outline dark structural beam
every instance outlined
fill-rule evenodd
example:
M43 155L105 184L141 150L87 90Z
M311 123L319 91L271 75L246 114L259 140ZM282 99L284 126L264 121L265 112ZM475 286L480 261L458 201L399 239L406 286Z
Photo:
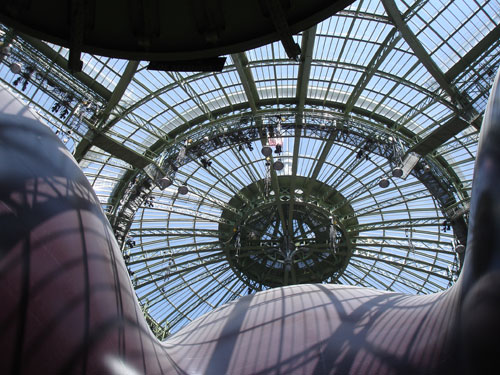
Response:
M314 44L316 36L316 32L317 26L311 28L304 31L302 35L302 41L301 48L302 52L300 58L300 63L298 72L297 91L296 95L298 102L297 108L299 113L303 112L304 107L308 89L312 60Z
M468 125L472 125L478 130L480 126L480 116L469 101L457 88L451 81L452 75L456 74L464 68L462 64L452 68L454 71L448 76L443 73L426 51L416 36L410 29L399 12L394 0L382 0L383 6L394 24L417 57L436 81L444 92L450 97L455 109L456 121L450 121L440 126L432 133L436 137L430 138L428 137L416 144L413 148L419 150L425 154L436 148L461 131L466 128L463 120L458 120L459 116L463 118ZM467 58L471 58L477 54L487 46L481 45ZM439 129L443 125L444 129ZM424 143L421 147L420 143Z
M76 72L72 75L85 86L92 90L106 101L106 105L101 113L100 113L94 128L90 128L76 147L74 155L75 159L80 162L93 144L108 152L114 156L138 168L142 168L151 163L151 160L124 146L119 142L102 134L108 129L107 122L109 116L121 100L139 65L139 61L129 61L122 75L113 92L110 91L85 73L81 72ZM19 37L36 49L44 56L53 61L56 66L68 72L71 70L68 65L68 61L55 51L43 42L23 34L19 34ZM94 137L97 139L94 144Z
M138 61L129 61L121 77L114 90L109 97L106 105L103 111L99 116L96 127L101 131L104 132L111 126L112 122L107 123L109 116L113 110L118 104L124 94L134 75L137 70L139 63ZM95 135L95 131L90 128L86 135L82 139L75 149L74 157L79 163L82 159L92 146L93 139Z
M143 169L154 161L123 145L122 143L104 134L101 133L94 136L92 143L92 145L98 147L103 150L109 153L115 157L128 163L136 168Z
M257 109L257 104L259 97L256 85L251 71L248 65L249 61L244 52L231 55L238 74L242 83L245 93L247 97L250 108L255 113Z
M381 44L378 50L374 55L358 81L346 103L345 113L349 114L369 82L382 63L400 40L401 38L396 29L392 29Z
M500 24L494 28L472 48L454 65L444 74L446 79L451 82L460 74L483 53L494 43L500 39Z
M254 115L257 110L257 102L259 98L256 85L251 71L248 65L248 60L244 52L231 55L248 99L249 105ZM283 211L279 195L279 187L276 172L273 168L270 168L272 187L275 192L275 197L277 204L278 212L282 220L283 226L286 227ZM256 122L258 129L262 128L262 122L260 118ZM261 137L261 143L263 147L267 144L267 139ZM271 155L271 164L273 163L273 159Z
M387 13L395 26L399 31L406 42L413 51L416 56L440 86L448 95L451 99L459 112L468 106L467 102L462 96L456 88L448 80L444 74L428 54L414 33L410 29L407 24L403 19L394 1L395 0L382 0L383 5Z
M241 81L248 99L251 110L255 114L257 110L257 102L259 98L255 82L252 74L250 68L248 68L248 60L245 53L238 53L231 56L234 62ZM284 227L285 229L287 224L284 219L284 215L282 205L279 196L279 187L276 172L273 168L270 168L272 187L275 192L275 197L278 211ZM261 143L263 147L267 144L267 139L261 137ZM256 120L256 125L260 128L262 127L262 123L261 119ZM272 155L270 164L274 162Z
M83 62L80 59L82 51L85 29L86 29L86 17L87 13L85 7L87 5L85 0L73 0L69 2L69 21L70 26L69 37L69 47L68 68L73 73L80 72L83 66ZM88 12L89 16L92 13Z
M301 52L299 45L294 41L293 36L288 23L285 11L282 6L283 2L279 0L267 0L265 1L260 1L260 5L264 8L264 14L270 17L277 32L288 57L292 59L297 60Z
M454 136L458 134L463 130L467 128L470 124L466 121L457 116L453 116L450 120L438 127L422 140L407 151L411 152L415 152L423 156L424 156L438 147Z
M98 122L97 127L104 131L108 129L106 122L108 118L111 113L116 107L122 98L133 77L137 70L139 65L139 61L129 61L124 71L110 97L105 108L100 117Z
M296 128L294 132L294 145L292 161L292 177L290 189L290 196L288 228L293 228L293 213L294 205L295 185L296 179L294 178L297 174L298 158L302 128L302 116L305 105L309 83L313 52L316 35L317 26L315 26L303 32L302 37L301 54L298 74L297 89L296 97L298 102L297 105L297 112L299 115Z

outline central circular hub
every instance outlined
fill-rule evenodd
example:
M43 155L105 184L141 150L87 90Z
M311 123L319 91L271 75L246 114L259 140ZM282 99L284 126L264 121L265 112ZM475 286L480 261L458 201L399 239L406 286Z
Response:
M345 224L338 217L352 216L352 209L338 192L324 184L295 176L292 193L290 176L280 176L278 180L279 194L272 192L266 196L262 193L265 182L259 181L241 190L230 200L229 205L223 212L221 218L223 222L219 227L221 241L224 245L224 250L231 266L240 279L253 288L258 288L263 285L270 287L306 283L335 282L345 269L351 255L350 244ZM350 218L347 224L352 225L355 219Z

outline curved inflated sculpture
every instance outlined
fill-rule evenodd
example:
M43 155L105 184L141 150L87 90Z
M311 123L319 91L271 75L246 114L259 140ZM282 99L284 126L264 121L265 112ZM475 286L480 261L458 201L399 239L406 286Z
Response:
M499 369L500 311L500 246L498 232L500 228L500 91L497 77L485 116L476 165L466 257L461 277L454 287L443 293L425 296L413 296L339 285L301 285L274 289L239 299L198 319L161 344L151 333L141 313L123 260L111 228L89 183L70 154L55 136L6 91L1 91L0 144L0 212L1 228L0 289L1 293L0 326L0 374L293 374L395 374L447 374L466 373L485 374Z

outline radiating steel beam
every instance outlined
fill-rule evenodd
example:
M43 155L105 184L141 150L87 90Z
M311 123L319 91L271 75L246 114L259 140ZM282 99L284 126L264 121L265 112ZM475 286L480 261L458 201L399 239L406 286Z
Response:
M390 18L418 59L440 86L450 97L457 108L457 112L461 112L469 106L467 100L463 97L455 86L451 84L445 75L429 55L416 36L410 29L400 13L394 1L395 0L382 0L382 3L386 11Z
M315 26L303 32L302 37L302 43L301 48L302 52L300 61L297 84L297 95L296 95L298 102L297 107L297 111L299 115L303 114L309 84L312 60L314 45L316 34L317 26ZM297 127L295 128L294 145L292 160L292 176L290 188L289 215L287 226L292 229L293 225L293 219L294 201L296 176L298 163L298 155L300 146L302 117L299 117L299 121L297 121Z
M278 34L284 48L289 58L293 59L297 59L301 52L301 50L297 43L293 40L293 35L288 25L287 16L280 0L269 0L265 1L260 1L261 6L263 6L270 17L275 28Z
M415 152L423 156L434 150L438 147L443 144L454 136L458 134L463 130L467 128L470 124L468 122L457 116L455 116L445 123L439 126L422 140L410 148L407 152Z
M139 61L129 61L126 66L116 86L103 111L98 120L97 127L104 131L108 129L108 124L106 123L110 114L114 110L125 93L125 92L137 71L139 65Z
M134 75L137 70L139 63L138 61L129 61L122 75L115 88L107 100L106 106L103 111L99 116L96 127L104 133L112 125L106 123L110 114L116 107L123 96ZM90 128L86 135L82 137L80 142L75 149L74 156L77 161L81 161L88 151L89 151L93 144L96 132ZM121 158L118 154L113 156Z
M295 132L294 137L294 145L292 159L292 177L290 185L290 193L289 214L288 227L293 229L293 215L294 205L295 187L298 165L298 157L299 153L301 136L302 128L297 125L294 131Z
M251 71L248 65L249 61L244 52L240 53L232 54L231 56L241 81L250 107L252 112L256 112L259 99L257 88Z
M464 64L470 63L471 59L478 56L483 50L487 48L486 43L491 43L491 40L487 40L484 44L476 45L477 48L468 55L467 54L461 64L452 67L453 70L447 75L442 72L422 45L416 36L410 29L398 10L394 0L382 0L383 6L396 27L400 32L407 43L413 51L420 62L424 65L427 70L439 85L443 91L447 93L455 107L455 111L457 120L446 123L443 129L438 128L432 134L432 138L429 137L417 143L414 147L422 152L423 155L436 148L461 131L466 128L465 123L473 124L478 130L480 126L478 119L479 115L467 98L463 95L451 81L464 68ZM460 115L465 121L458 119ZM492 38L497 34L493 33Z
M335 133L332 133L332 134L328 139L324 145L320 155L316 160L315 166L313 171L310 177L311 180L315 181L320 172L327 157L332 147L335 142ZM310 185L308 185L304 191L304 196L308 196L312 187L311 183Z
M392 29L388 34L377 50L359 79L354 88L346 103L345 114L349 114L371 79L382 63L400 40L401 36L396 29Z
M300 63L298 73L296 96L298 101L297 108L299 114L303 112L304 107L308 89L312 60L314 46L316 34L317 27L316 25L311 28L304 31L302 35L302 39L301 46L302 51L300 59Z
M98 134L94 136L90 145L88 149L92 146L98 147L115 157L128 163L134 167L139 169L143 169L155 161L125 146L120 142L102 133L98 133Z
M493 45L495 42L498 43L500 36L500 24L495 27L483 38L473 47L458 61L444 74L446 79L451 82L459 75L473 62Z

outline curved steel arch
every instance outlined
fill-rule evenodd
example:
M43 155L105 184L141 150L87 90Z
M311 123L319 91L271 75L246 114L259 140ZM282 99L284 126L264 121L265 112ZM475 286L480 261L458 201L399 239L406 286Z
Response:
M175 174L172 169L166 170L177 163L176 168L207 154L215 149L233 146L257 139L262 139L262 129L267 126L266 121L275 117L259 117L264 127L258 128L252 124L256 119L252 117L245 119L251 121L250 125L242 123L240 119L231 123L225 123L226 127L221 135L220 128L203 128L197 133L191 133L179 139L169 147L166 154L162 156L161 164L168 176L173 179ZM327 121L331 124L333 121L341 123L345 120L341 117L318 117L302 118L303 127L311 132L310 136L315 136L323 139L330 135L335 134L335 142L345 143L357 148L361 148L369 138L374 144L370 152L384 156L395 167L393 144L386 141L391 133L387 130L377 129L381 133L375 134L376 128L362 133L355 133L361 129L359 125L353 128L353 123L334 127L321 125ZM412 172L427 188L438 201L445 216L449 218L460 243L465 243L467 226L464 217L459 217L452 221L446 209L456 202L454 195L454 182L449 180L447 175L443 174L432 159L425 162L420 161ZM159 179L165 174L152 171L153 181L146 176L141 179L145 185L132 185L131 188L135 193L130 192L117 215L114 227L119 239L121 234L122 243L135 214L134 208L139 208L153 189L154 178ZM179 162L175 160L183 143L188 138L199 139L190 146L186 147L186 157ZM291 124L283 123L283 134L290 130L296 131L296 117ZM432 172L426 172L424 169L426 163L432 166ZM235 141L234 136L247 140ZM208 141L202 141L206 136L210 137Z
M179 127L170 132L170 140L159 140L150 147L151 153L156 154L161 153L161 150L169 146L179 136L193 127L202 125L207 119L205 114ZM391 129L396 123L389 120L383 116L377 115L369 112L361 108L353 107L352 112L364 116L369 116L370 120L375 120ZM331 108L336 108L342 111L345 109L345 104L334 102L327 102L325 103L318 99L312 99L306 98L305 103L311 106L319 105L322 107L326 105ZM248 103L243 103L229 107L212 112L216 116L223 116L230 113L234 113L235 111L249 109ZM452 168L448 166L444 159L436 155L438 161L451 177L454 182L459 180ZM414 139L414 134L404 128L399 128L397 137L405 137L409 139ZM119 184L110 198L110 202L116 202L118 197L123 193ZM285 98L281 100L283 105L295 105L298 103L296 98ZM262 107L274 104L274 99L263 100L259 102ZM202 126L215 126L211 122ZM241 117L241 113L230 117ZM132 178L129 173L124 179ZM220 122L216 120L215 125Z

